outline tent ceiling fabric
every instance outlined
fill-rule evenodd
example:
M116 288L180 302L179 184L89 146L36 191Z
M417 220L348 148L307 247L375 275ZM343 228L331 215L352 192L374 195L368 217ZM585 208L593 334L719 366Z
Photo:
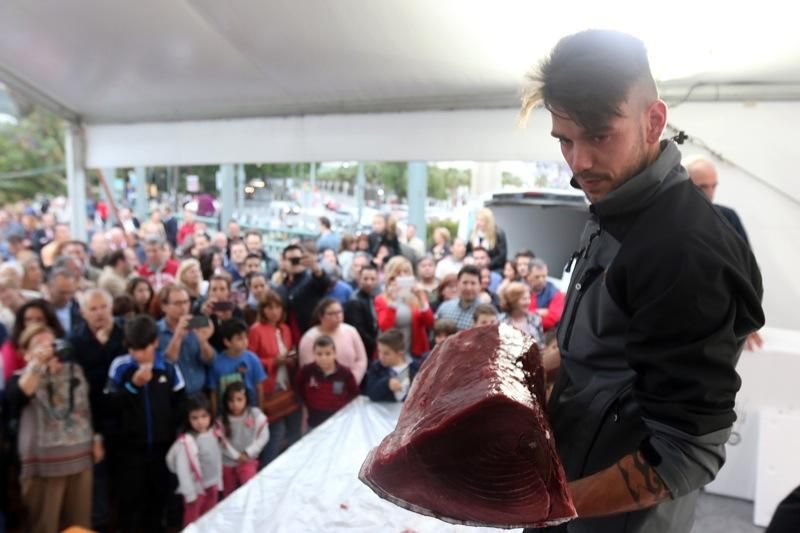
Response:
M637 34L647 43L655 73L676 96L694 83L768 82L800 87L800 34L791 27L795 17L779 15L785 8L767 1L737 9L732 5L706 7L680 0L658 11L634 2L572 2L567 6L542 6L540 2L501 0L491 2L464 0L336 0L274 0L267 2L210 0L111 2L104 0L47 1L43 0L5 0L0 6L0 79L66 114L89 123L117 123L336 113L358 113L514 107L525 71L547 53L560 36L588 27L614 27ZM723 23L717 9L729 10ZM710 27L718 32L705 40ZM763 35L752 32L765 27Z

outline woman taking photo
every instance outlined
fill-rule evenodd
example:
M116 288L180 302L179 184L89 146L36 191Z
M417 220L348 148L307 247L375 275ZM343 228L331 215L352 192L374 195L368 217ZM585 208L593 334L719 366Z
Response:
M313 316L314 326L305 333L299 343L299 367L314 362L313 347L314 342L319 336L326 335L333 339L336 350L336 361L341 365L348 367L353 374L357 383L361 382L366 372L367 366L367 357L365 348L357 330L351 325L344 323L344 315L342 306L337 300L330 298L324 298L316 307Z
M27 512L27 524L23 529L31 533L60 531L71 526L91 527L92 471L93 463L102 460L104 453L101 438L93 433L89 406L88 385L81 368L77 363L71 362L63 351L56 352L56 334L45 325L37 324L26 328L19 342L28 365L13 376L8 391L13 411L20 413L18 445L21 467L20 478L23 502Z
M49 327L57 338L64 338L64 331L50 303L43 299L35 299L24 303L17 311L14 324L9 337L0 348L2 354L4 379L8 382L13 373L25 367L26 363L23 353L20 348L20 338L25 329L34 325L45 325Z
M375 297L375 310L377 317L379 329L384 332L395 327L403 332L405 340L405 351L415 357L419 357L430 350L429 334L434 322L433 314L428 301L427 293L414 277L411 263L405 257L397 256L389 260L385 269L385 292Z

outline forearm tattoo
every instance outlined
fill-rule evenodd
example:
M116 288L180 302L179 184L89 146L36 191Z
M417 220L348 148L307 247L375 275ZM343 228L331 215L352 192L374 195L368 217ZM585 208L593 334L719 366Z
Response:
M669 492L658 474L638 451L618 462L617 466L625 482L627 488L635 504L642 509L669 497ZM626 461L629 457L631 461Z

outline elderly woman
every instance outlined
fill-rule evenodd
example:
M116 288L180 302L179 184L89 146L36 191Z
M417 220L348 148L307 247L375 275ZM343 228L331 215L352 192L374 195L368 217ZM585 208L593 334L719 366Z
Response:
M499 322L511 325L523 332L533 337L541 346L543 338L543 334L541 318L537 313L528 311L531 301L530 289L526 284L519 282L510 282L500 294L500 299L501 307L505 312L499 316Z
M31 533L60 531L70 526L91 527L92 475L93 463L102 459L104 453L102 442L93 432L89 404L89 388L81 367L68 359L55 343L56 337L53 331L44 324L34 324L24 331L19 342L27 363L25 369L14 374L9 385L9 398L14 409L20 413L18 445L21 467L20 477L23 503L27 512L27 522L22 529Z

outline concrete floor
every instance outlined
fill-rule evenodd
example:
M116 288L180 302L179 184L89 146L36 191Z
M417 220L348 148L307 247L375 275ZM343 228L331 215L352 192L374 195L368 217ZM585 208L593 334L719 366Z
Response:
M764 528L753 525L753 502L714 495L702 492L700 496L696 510L695 524L692 533L758 533L763 532Z

